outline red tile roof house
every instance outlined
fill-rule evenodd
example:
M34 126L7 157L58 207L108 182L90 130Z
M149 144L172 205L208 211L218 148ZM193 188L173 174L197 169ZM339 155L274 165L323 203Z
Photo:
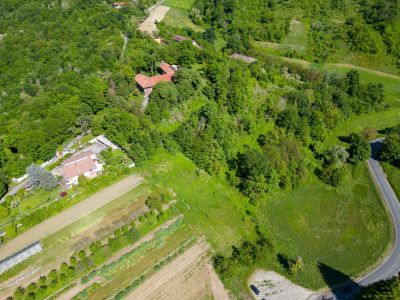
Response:
M88 178L93 178L97 176L99 172L103 170L102 164L96 163L96 154L91 151L84 152L80 154L76 155L64 160L61 168L63 172L63 178L67 186L74 184L78 184L78 179L79 175L83 175Z
M152 92L154 87L158 82L162 81L169 82L173 82L173 78L175 71L179 68L176 66L172 66L166 63L162 62L159 66L160 70L162 71L162 75L151 77L150 78L146 76L141 74L136 74L135 79L138 85L139 89L143 92L144 92L145 96L149 96Z

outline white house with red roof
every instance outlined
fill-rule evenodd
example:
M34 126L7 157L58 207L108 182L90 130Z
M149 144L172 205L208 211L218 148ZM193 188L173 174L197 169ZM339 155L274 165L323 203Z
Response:
M144 75L140 74L135 75L135 79L137 83L140 90L144 92L145 96L149 96L152 92L154 87L157 83L161 81L168 82L173 82L174 73L179 67L174 65L170 65L164 62L162 62L159 66L160 69L162 73L163 74L158 76L152 77L148 77Z
M88 178L92 178L97 177L99 173L103 170L102 164L98 163L96 155L90 150L71 157L63 161L62 167L61 167L64 180L67 186L74 184L78 184L78 178L81 174Z

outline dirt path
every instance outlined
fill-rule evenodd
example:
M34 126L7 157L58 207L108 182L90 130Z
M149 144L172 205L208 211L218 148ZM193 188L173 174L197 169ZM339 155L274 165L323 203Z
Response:
M173 300L178 299L182 300L203 299L230 300L229 295L213 269L207 254L209 247L207 243L200 241L193 246L162 270L152 276L125 298L128 299L144 299L148 300L153 299Z
M127 192L141 183L142 179L141 177L132 175L112 185L71 207L57 215L50 218L39 224L15 238L2 247L0 253L0 259L2 259L47 236L59 230L104 205Z
M134 244L130 246L119 251L115 254L107 261L95 269L101 269L104 265L108 265L116 261L121 257L127 253L132 251L136 248L140 246L141 244L151 240L155 237L155 233L161 229L167 228L175 222L178 218L182 218L184 215L180 215L169 221L161 226L158 227L142 238ZM101 282L97 277L97 280L91 281L86 284L82 284L78 279L77 285L73 288L64 294L56 299L63 300L68 300L73 298L77 294L81 291L95 282Z
M157 31L157 27L156 26L155 21L159 21L158 22L162 21L164 17L170 8L162 5L158 5L155 9L151 11L149 17L137 28L140 30L149 34L151 34L155 31Z

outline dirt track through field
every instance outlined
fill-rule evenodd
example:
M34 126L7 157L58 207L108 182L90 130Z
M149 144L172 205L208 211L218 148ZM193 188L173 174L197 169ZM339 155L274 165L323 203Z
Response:
M178 299L182 300L203 299L210 299L212 295L214 300L229 300L229 294L216 274L207 256L207 252L209 248L208 244L204 242L199 242L193 246L167 266L157 273L153 275L130 294L125 299L144 299L148 300L153 299L174 300Z
M170 8L165 6L160 5L155 8L155 9L151 11L149 16L138 28L140 31L145 32L151 34L155 31L157 31L157 27L156 26L155 21L159 22L162 21L166 14Z
M47 236L59 230L108 203L127 192L141 183L142 177L132 175L110 186L73 206L57 215L50 218L39 224L13 239L0 249L0 259L2 259Z

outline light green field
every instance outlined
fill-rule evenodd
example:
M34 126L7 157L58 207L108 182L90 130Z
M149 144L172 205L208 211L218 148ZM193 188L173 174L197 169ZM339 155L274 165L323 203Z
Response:
M192 29L197 32L204 32L203 28L194 24L189 17L189 12L186 10L178 8L172 7L167 13L165 16L163 20L167 26L169 26L181 28L188 28Z
M256 235L254 224L245 212L246 209L252 210L243 195L226 183L215 178L202 171L191 161L181 154L171 155L160 151L152 160L145 162L142 168L143 173L151 175L151 179L154 185L160 187L173 190L177 195L175 199L179 201L173 206L179 213L183 213L185 216L184 220L194 231L199 236L206 236L208 241L217 251L226 254L231 252L231 246L240 244L243 239L247 239L253 240Z
M386 174L387 174L388 182L389 180L391 186L396 194L397 198L400 199L400 169L386 162L381 162L382 165Z
M365 165L350 166L354 180L349 181L345 187L334 189L320 182L313 182L298 190L278 193L272 196L255 210L246 204L246 200L238 191L222 181L210 176L197 168L192 162L180 154L172 155L160 152L151 161L144 163L143 172L151 176L155 186L171 189L177 194L175 208L186 216L184 220L194 231L199 236L205 235L216 251L228 255L232 250L231 245L237 245L242 240L254 240L255 236L254 224L251 220L252 216L245 213L245 209L255 213L260 231L269 236L276 246L278 253L291 259L301 256L305 263L305 271L291 279L303 286L318 289L326 285L317 266L319 261L349 276L358 275L377 261L386 250L390 240L390 227L386 212ZM283 273L284 269L278 259L267 268ZM226 282L236 295L241 294L243 287L235 287L236 282ZM335 283L339 282L346 276L330 279ZM328 272L327 276L334 274Z
M313 289L318 289L327 285L332 286L345 280L349 277L359 276L379 259L385 253L390 241L390 223L385 209L365 164L359 164L356 168L352 165L347 166L352 170L352 179L343 187L335 189L321 182L314 182L294 191L279 193L270 197L267 202L261 204L257 211L260 231L271 235L282 258L274 265L277 271L284 271L285 258L294 259L301 255L304 265L304 271L295 276L288 276L291 280L303 286ZM317 266L319 262L329 267L322 270Z
M85 136L84 136L76 143L71 147L71 150L76 148L79 147L79 146L84 144L95 138L95 137L90 131L90 133Z
M283 42L283 43L279 45L278 49L281 51L285 52L290 51L295 51L299 53L305 52L307 50L308 44L308 38L307 34L306 29L303 23L294 19L293 18L290 28L291 29L289 34Z
M340 137L344 137L349 135L351 133L359 133L365 128L371 126L379 130L380 130L396 125L400 123L400 109L391 109L369 115L361 116L349 119L339 126L334 129L327 137L323 144L323 149L327 150L331 148L335 144L339 145L346 146L346 144L340 140Z
M187 10L190 10L194 1L192 0L166 0L166 1L162 3L162 5L171 7L175 8L179 8Z

